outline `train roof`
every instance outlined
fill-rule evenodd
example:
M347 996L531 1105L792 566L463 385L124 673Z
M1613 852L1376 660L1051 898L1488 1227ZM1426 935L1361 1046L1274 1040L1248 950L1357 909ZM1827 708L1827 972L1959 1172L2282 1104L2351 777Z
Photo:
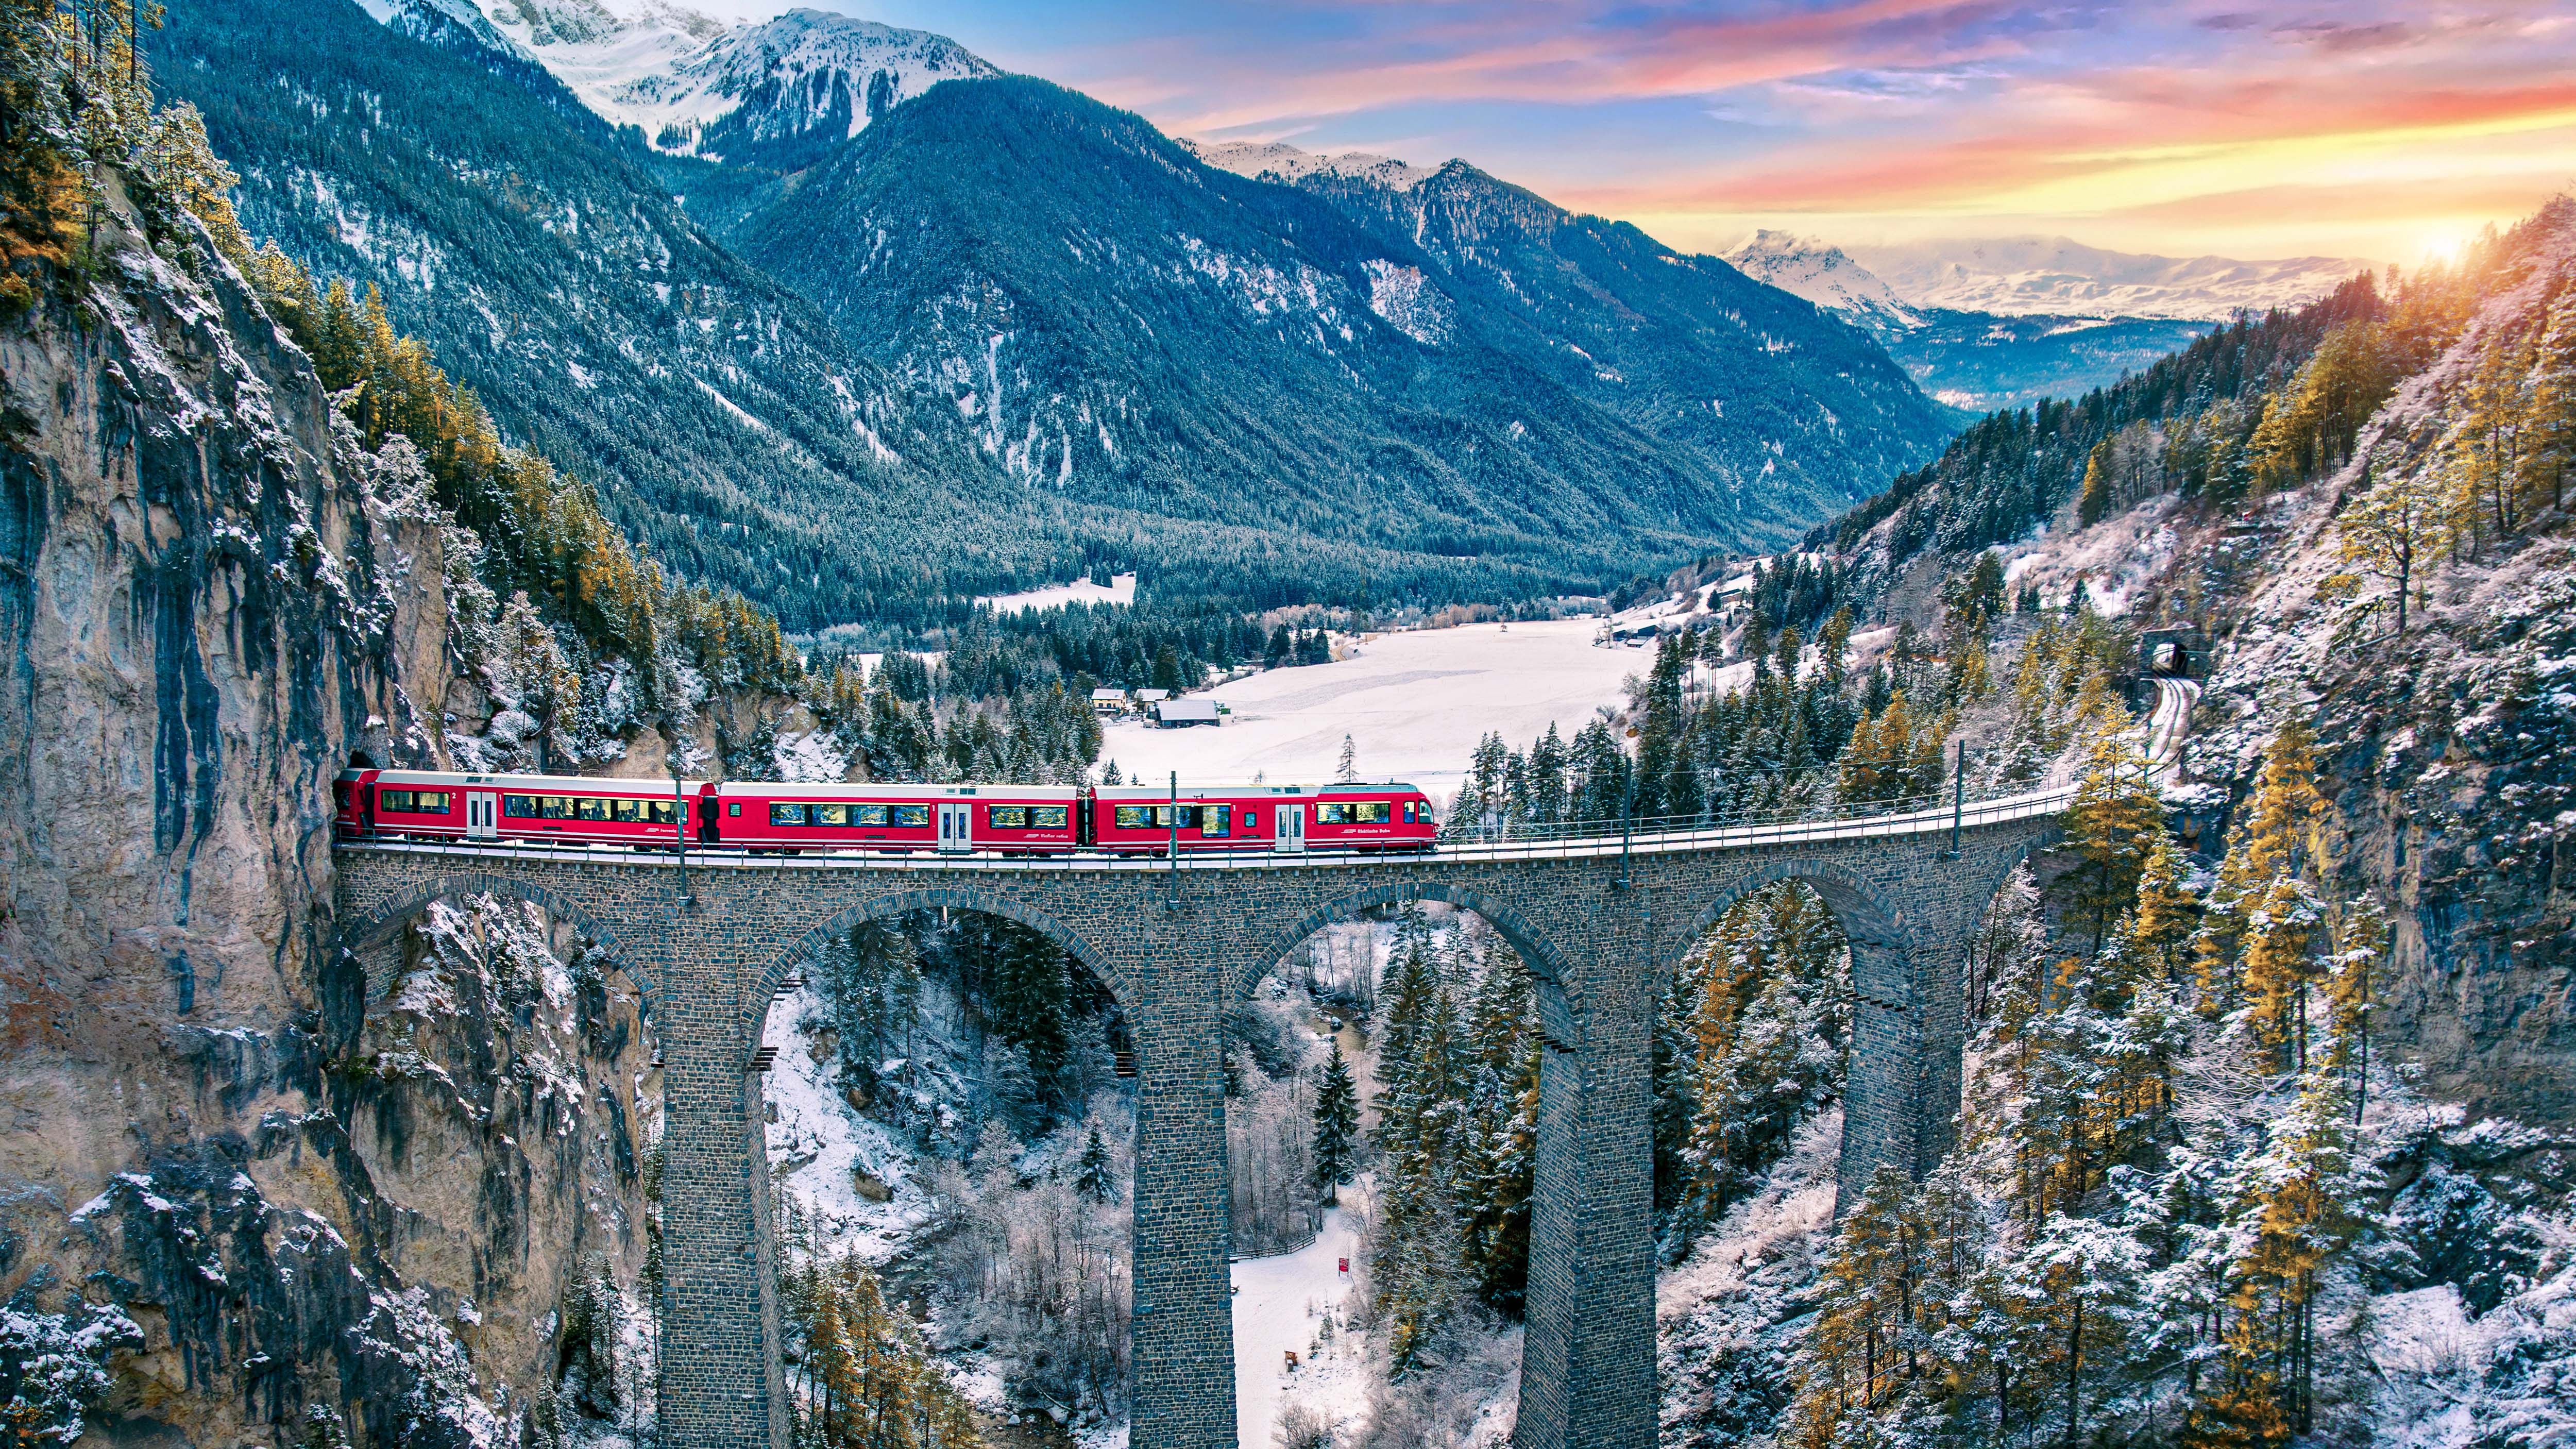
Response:
M378 785L505 789L569 793L601 793L605 791L639 791L655 795L671 794L671 782L665 777L625 778L614 777L499 774L492 775L391 769L375 771ZM683 793L696 794L706 782L692 778L678 782Z
M1392 791L1422 793L1410 784L1390 781L1329 783L1319 786L1260 783L1201 783L1183 782L1180 792L1184 797L1261 794L1284 796L1378 794ZM1171 798L1170 785L1147 785L1100 786L1094 793L1100 799L1147 801Z

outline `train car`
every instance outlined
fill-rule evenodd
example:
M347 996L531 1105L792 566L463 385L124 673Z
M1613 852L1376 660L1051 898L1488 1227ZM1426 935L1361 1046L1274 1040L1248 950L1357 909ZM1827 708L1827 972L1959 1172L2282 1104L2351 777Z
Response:
M1291 853L1308 849L1417 850L1430 848L1437 834L1429 800L1409 784L1386 784L1214 786L1182 792L1176 803L1168 787L1138 786L1101 787L1092 792L1090 844L1102 850L1128 854L1159 854L1177 845L1182 854L1252 851Z
M1062 853L1080 848L1082 792L1072 787L1004 785L909 785L751 782L728 782L716 788L715 837L724 845L753 850L812 851L855 849L899 852L993 850L1014 853Z
M1429 850L1436 841L1437 831L1431 803L1422 792L1407 784L1392 783L1384 785L1338 784L1321 787L1312 803L1308 835L1308 848Z
M705 799L704 782L682 782L677 788L657 781L545 776L490 776L445 772L353 769L334 782L339 824L349 833L376 838L560 841L648 847L673 846L684 828L694 841L700 834L690 806Z
M1158 855L1177 844L1183 853L1427 850L1437 837L1430 801L1406 784L1236 785L1198 788L1173 799L1168 789L1149 786L898 785L772 782L681 782L677 792L657 781L355 769L335 780L335 825L349 838L553 842L669 849L684 834L691 848L800 853L846 850L1060 854L1092 849L1127 855Z

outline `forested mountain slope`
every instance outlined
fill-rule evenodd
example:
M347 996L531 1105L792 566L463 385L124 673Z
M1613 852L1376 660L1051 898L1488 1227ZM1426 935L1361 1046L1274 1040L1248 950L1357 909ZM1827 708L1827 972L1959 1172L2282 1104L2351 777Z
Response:
M1368 228L1306 194L1209 169L1139 119L1037 80L1015 78L947 83L889 114L728 232L743 254L807 293L924 402L970 419L988 456L1034 490L1141 510L1225 520L1432 555L1505 557L1566 576L1698 538L1762 539L1884 464L1913 455L1939 436L1938 416L1864 340L1734 273L1632 289L1637 307L1577 276L1527 299L1503 296L1505 270L1564 271L1513 251L1467 269L1412 242L1409 223ZM1558 230L1563 212L1478 179L1517 232ZM1663 272L1657 248L1632 234L1619 266ZM1668 300L1695 287L1699 316Z
M243 176L236 195L247 226L316 271L377 285L398 327L422 334L508 432L599 487L610 509L660 560L690 576L733 584L802 623L860 616L881 593L931 590L947 570L1038 576L1067 566L1041 519L981 528L970 560L953 519L977 507L970 486L981 477L955 427L915 412L799 298L706 239L617 140L530 63L484 52L493 68L377 24L349 0L204 0L174 9L150 49L170 91L203 110L214 146Z
M2564 198L2450 266L2391 280L2362 277L2313 306L2224 328L2114 389L1981 421L1931 465L1809 539L1839 558L1838 598L1928 625L1956 608L1969 572L1990 555L2008 609L2048 613L2086 598L2136 624L2199 630L2216 658L2194 761L2215 790L2195 807L2210 829L2251 786L2259 746L2281 717L2297 714L2318 730L2321 787L2334 807L2317 840L2334 889L2374 894L2397 922L2388 1010L2443 1092L2526 1114L2561 1112L2576 1098L2576 1033L2562 985L2576 913L2557 865L2572 773L2560 678L2571 646L2566 478L2576 440L2576 208Z
M2241 318L2107 388L1990 414L1953 440L1936 462L1897 476L1886 490L1808 535L1807 545L1851 557L1862 593L1890 591L1948 558L2017 539L2052 520L2092 479L2102 491L2084 505L2083 524L2169 488L2226 502L2242 499L2253 485L2258 460L2253 437L2271 392L2291 382L2334 327L2379 317L2389 303L2366 273L2326 298L2294 311ZM2349 400L2340 404L2335 426L2345 432L2358 423Z
M1292 183L1356 222L1384 247L1417 249L1431 264L1441 292L1476 308L1525 353L1550 358L1560 383L1696 462L1750 523L1829 503L1856 470L1872 488L1952 432L1951 415L1922 398L1868 335L1715 257L1676 253L1630 225L1570 212L1459 160L1434 169L1330 165L1297 168ZM1253 156L1233 166L1275 176Z

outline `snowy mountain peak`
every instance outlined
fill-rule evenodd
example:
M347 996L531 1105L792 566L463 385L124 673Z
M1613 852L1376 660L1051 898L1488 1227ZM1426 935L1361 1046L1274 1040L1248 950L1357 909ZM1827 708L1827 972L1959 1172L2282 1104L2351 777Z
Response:
M1752 278L1782 289L1873 330L1913 328L1921 320L1883 280L1831 244L1779 230L1761 229L1722 256L1724 260Z
M2023 236L1975 241L1939 241L1852 248L1852 252L1907 302L1917 307L2023 315L2117 316L2224 319L2239 309L2260 310L2314 300L2374 263L2358 259L2310 257L2250 261L2211 256L2186 259L2102 250L2062 237Z
M944 80L999 75L1000 70L946 37L812 9L794 9L769 20L730 25L667 0L475 0L495 31L546 66L590 108L613 123L637 125L659 150L740 160L748 149L797 138L835 140L855 135L879 114Z
M1255 179L1268 175L1290 184L1308 175L1327 174L1374 182L1397 192L1409 191L1433 173L1389 157L1356 151L1327 156L1275 142L1206 142L1177 137L1179 143L1211 167Z

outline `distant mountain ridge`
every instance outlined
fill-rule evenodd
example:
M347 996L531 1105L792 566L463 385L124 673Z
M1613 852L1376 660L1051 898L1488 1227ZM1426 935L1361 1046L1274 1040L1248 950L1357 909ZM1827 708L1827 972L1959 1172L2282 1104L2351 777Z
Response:
M1764 229L1729 251L1726 258L1749 274L1796 294L1874 334L1920 386L1941 401L1971 411L2030 406L2047 397L2070 397L2113 383L2188 344L2215 324L2195 319L1965 310L1912 300L1839 247L1784 231Z
M1355 152L1327 155L1305 151L1283 143L1207 142L1177 136L1174 141L1209 166L1253 179L1266 179L1293 184L1311 175L1330 175L1366 179L1394 190L1409 190L1431 173L1399 160L1371 153Z
M2365 260L2316 257L2250 261L2211 256L2184 259L2104 250L2056 236L1850 247L1848 253L1912 306L1989 313L2224 320L2240 310L2260 312L2316 300L2374 263Z

